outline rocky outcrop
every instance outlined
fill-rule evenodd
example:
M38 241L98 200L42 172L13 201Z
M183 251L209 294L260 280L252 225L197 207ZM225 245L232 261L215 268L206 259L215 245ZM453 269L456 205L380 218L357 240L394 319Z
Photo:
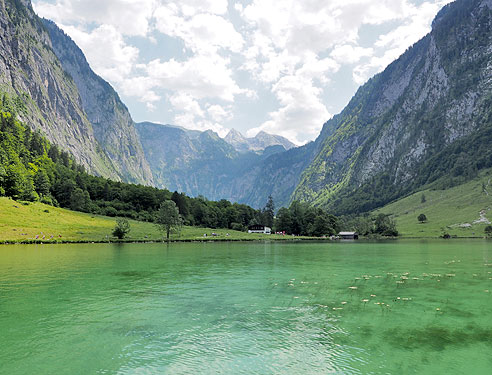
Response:
M61 30L52 21L42 20L49 33L53 50L60 61L64 70L71 76L80 94L83 109L92 125L95 137L108 157L119 172L125 181L148 184L152 184L153 180L150 168L145 158L141 144L132 119L126 107L121 101L118 95L111 85L93 72L80 48Z

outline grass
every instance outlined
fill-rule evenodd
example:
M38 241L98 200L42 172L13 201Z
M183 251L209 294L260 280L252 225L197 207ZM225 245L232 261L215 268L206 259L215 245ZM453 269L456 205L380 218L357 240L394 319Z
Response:
M492 221L492 170L483 171L476 179L464 184L444 190L427 190L419 192L390 204L376 211L376 213L391 214L396 221L398 230L403 237L439 237L445 232L458 237L484 237L484 230L487 224L483 223L473 223L480 218L480 212L484 210L486 219ZM425 214L428 220L426 223L419 223L417 218L420 214ZM427 202L421 203L422 193L425 197ZM484 183L489 195L482 190ZM461 225L472 225L468 228Z
M26 203L17 202L9 198L0 197L0 242L21 242L42 241L51 242L91 242L112 241L116 240L111 234L116 223L116 218L87 214L54 207L40 203ZM215 229L183 226L181 233L172 234L171 240L191 241L196 240L270 240L274 239L281 240L291 239L293 237L274 235L253 234L225 229ZM131 228L129 234L125 237L125 241L159 241L163 240L163 234L151 223L129 220ZM216 232L217 236L211 237L212 233Z

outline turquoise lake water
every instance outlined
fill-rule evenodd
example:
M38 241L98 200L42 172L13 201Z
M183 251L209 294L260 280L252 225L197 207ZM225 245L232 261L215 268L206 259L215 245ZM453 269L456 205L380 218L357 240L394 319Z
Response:
M0 246L0 374L334 374L492 374L492 242L478 240L422 241L319 243L190 243L165 244Z

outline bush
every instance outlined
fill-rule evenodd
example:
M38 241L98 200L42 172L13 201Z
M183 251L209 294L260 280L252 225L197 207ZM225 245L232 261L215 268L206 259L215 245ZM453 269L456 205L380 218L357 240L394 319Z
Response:
M486 235L486 236L491 237L492 237L492 225L489 225L485 227L484 231Z
M119 239L123 239L130 230L130 225L127 219L121 218L119 220L118 218L114 229L112 233L113 235Z
M110 206L105 209L105 216L113 217L117 216L118 213L116 209L115 208Z
M245 228L242 224L234 222L232 223L231 224L231 229L237 231L244 231L245 229Z
M418 221L422 223L426 222L427 220L427 218L425 214L420 214L418 217Z

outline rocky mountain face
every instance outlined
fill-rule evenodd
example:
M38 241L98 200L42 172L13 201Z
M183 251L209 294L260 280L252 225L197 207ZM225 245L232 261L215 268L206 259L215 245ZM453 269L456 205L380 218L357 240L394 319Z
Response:
M225 141L233 146L236 150L240 152L255 151L264 151L267 147L279 145L283 146L285 150L288 150L295 147L295 145L287 139L281 136L269 134L261 130L255 137L249 138L244 137L240 132L232 128L224 138Z
M239 151L229 143L210 130L203 132L187 130L179 127L144 122L136 124L146 157L150 164L155 182L158 187L165 187L171 190L181 191L194 196L201 195L214 200L226 199L252 205L258 207L265 203L269 195L273 193L277 187L271 183L273 176L268 173L267 169L281 168L284 159L279 155L283 155L287 152L282 145L269 146L262 150L252 151L243 150ZM287 201L295 186L295 181L289 184L291 190L281 196L283 201ZM295 180L295 172L289 172L289 179ZM282 193L286 186L278 186L278 191ZM290 157L285 156L285 161Z
M49 33L53 50L60 61L64 70L71 76L80 94L83 109L92 125L95 137L110 160L126 182L152 184L152 173L144 155L143 150L132 119L127 109L111 85L93 72L80 48L60 29L52 21L42 20Z
M75 43L51 22L40 19L34 12L29 0L0 0L0 90L24 102L25 110L20 113L21 120L33 128L42 132L53 143L72 154L78 163L84 166L89 172L117 180L148 184L152 184L152 176L128 111L110 85L95 74L90 68L84 56Z
M311 202L342 213L367 211L404 195L424 185L435 182L451 174L456 177L467 175L462 168L479 169L492 164L475 151L492 147L492 0L459 0L444 7L435 19L431 33L410 48L397 60L361 87L345 109L326 124L318 141L319 151L304 172L292 198Z
M109 159L101 149L95 137L93 128L84 111L78 90L73 80L63 69L53 49L50 37L42 22L33 11L29 0L0 0L0 90L23 100L26 110L20 114L26 123L45 134L49 139L71 153L78 162L94 173L118 179L120 175Z

